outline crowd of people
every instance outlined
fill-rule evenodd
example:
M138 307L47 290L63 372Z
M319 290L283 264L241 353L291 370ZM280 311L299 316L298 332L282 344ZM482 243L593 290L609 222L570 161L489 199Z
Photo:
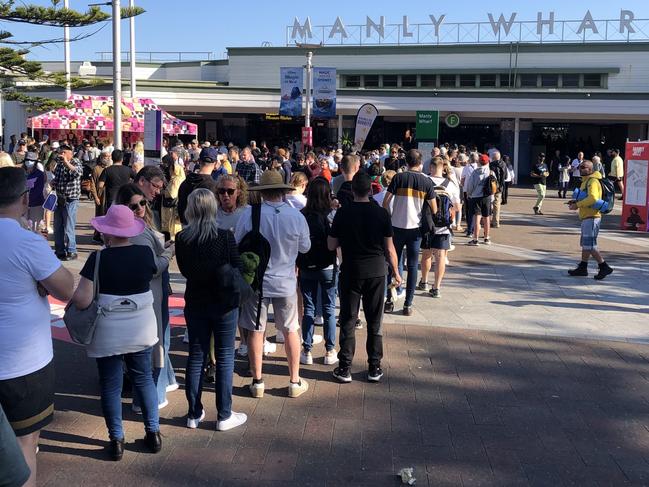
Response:
M108 456L120 461L124 448L121 395L128 382L133 390L133 410L143 416L146 446L155 453L162 449L158 411L168 403L166 394L179 388L169 356L170 334L168 300L170 293L169 267L174 257L186 283L184 298L188 349L185 383L188 429L197 428L206 415L201 393L205 381L215 382L217 430L225 431L246 423L247 415L232 410L232 386L235 354L249 361L249 395L261 399L265 393L263 362L271 344L265 338L271 306L278 343L284 343L287 361L287 396L295 399L310 389L299 368L314 363L315 347L324 341L323 363L331 366L334 380L351 383L356 329L363 326L358 314L362 303L367 331L367 381L378 382L382 379L382 324L384 312L412 315L416 289L440 299L445 271L456 236L466 232L468 246L491 245L491 229L501 226L501 206L507 204L509 187L517 181L509 158L492 145L483 154L474 147L442 145L425 154L393 144L356 154L328 147L296 154L286 147L269 148L252 142L241 150L229 143L167 143L160 164L145 165L137 145L130 151L115 149L110 141L36 141L21 138L8 154L0 154L0 242L5 250L0 259L0 429L10 423L22 453L15 457L16 473L34 484L39 430L52 421L54 388L48 295L84 310L95 301L101 310L87 355L97 361L102 411L108 428ZM604 175L580 153L575 177L573 160L570 164L570 181L578 188L569 204L582 218L582 262L569 275L585 276L590 256L599 263L598 280L613 272L596 248L601 214L594 206L603 197L600 185L590 184ZM75 288L73 276L60 262L77 259L75 227L79 201L85 195L95 203L94 240L102 247L88 256ZM541 153L531 173L538 196L533 213L541 214L548 179L554 174ZM557 166L559 197L566 193L564 164ZM39 233L53 233L54 253ZM323 337L315 333L315 324L323 324ZM341 308L336 320L337 298Z

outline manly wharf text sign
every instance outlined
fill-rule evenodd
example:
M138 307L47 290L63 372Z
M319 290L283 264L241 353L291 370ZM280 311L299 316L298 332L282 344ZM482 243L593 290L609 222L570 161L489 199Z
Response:
M629 42L649 40L649 19L636 19L633 10L622 10L618 19L595 20L588 10L580 20L557 20L554 12L537 12L537 20L517 20L518 12L496 14L488 13L486 21L454 23L446 22L446 14L437 15L429 14L426 23L412 23L407 15L402 16L397 23L386 23L385 16L375 17L367 16L364 24L347 25L339 15L332 25L312 25L310 16L303 20L295 18L292 25L286 26L286 44L291 45L297 42L318 42L324 45L347 45L458 44L496 44L516 42L554 43L569 42L573 43L600 42Z

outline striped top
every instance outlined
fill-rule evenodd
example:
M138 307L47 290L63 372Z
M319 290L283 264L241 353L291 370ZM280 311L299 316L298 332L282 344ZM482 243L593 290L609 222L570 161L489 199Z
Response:
M392 225L397 228L406 229L414 229L420 227L422 208L426 202L435 198L434 184L431 179L420 172L412 171L409 171L395 175L390 184L387 191L393 195Z

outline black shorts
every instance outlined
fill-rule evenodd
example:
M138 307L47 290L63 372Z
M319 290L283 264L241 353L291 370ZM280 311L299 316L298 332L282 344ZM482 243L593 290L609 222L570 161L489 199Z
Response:
M473 210L473 215L480 215L483 217L490 217L492 213L491 196L485 196L478 198L471 198L470 203Z
M52 362L41 369L28 375L6 380L0 380L0 403L17 437L25 436L41 429L52 421L54 410L54 366Z
M433 249L438 250L449 250L451 245L451 234L439 234L437 235L429 233L422 237L421 248L425 250Z

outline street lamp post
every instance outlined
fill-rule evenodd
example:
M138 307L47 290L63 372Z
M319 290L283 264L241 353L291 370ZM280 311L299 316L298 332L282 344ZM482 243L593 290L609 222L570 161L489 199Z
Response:
M120 26L121 20L121 4L120 0L112 0L113 45L113 102L114 106L113 114L114 122L113 141L115 149L122 149L122 133L121 100L122 96L121 81L121 30Z
M71 77L70 54L70 29L68 25L64 25L64 60L65 78L66 82L65 87L66 101L71 97ZM64 8L67 9L69 8L69 0L64 0Z
M312 75L312 68L313 70L312 61L313 53L309 50L306 55L306 104L305 127L308 128L311 126L310 117L311 119L311 107Z
M131 97L136 99L136 62L135 58L136 54L135 47L135 17L132 15L129 20L130 34L130 67ZM135 7L135 3L134 0L129 0L129 6L131 9Z

